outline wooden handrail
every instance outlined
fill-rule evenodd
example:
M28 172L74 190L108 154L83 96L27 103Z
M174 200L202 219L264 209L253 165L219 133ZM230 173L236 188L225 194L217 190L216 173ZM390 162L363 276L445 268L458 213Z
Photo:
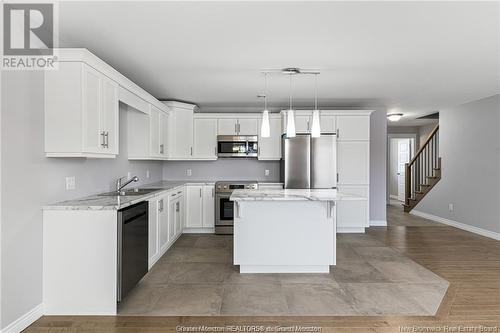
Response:
M425 142L420 148L409 163L408 164L410 167L416 161L418 157L429 143L430 142L432 138L438 130L439 128L439 124L436 125L436 126L431 132Z

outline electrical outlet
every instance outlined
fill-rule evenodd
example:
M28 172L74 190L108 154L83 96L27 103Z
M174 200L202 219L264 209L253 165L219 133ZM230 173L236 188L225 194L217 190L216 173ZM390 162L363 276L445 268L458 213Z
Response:
M449 203L449 210L450 212L454 211L454 204L453 203Z
M148 168L146 171L146 178L150 178L150 171Z
M265 176L269 176L270 174L270 170L266 169L265 172Z
M129 172L131 171L127 172L127 180L130 180L131 178L131 172Z
M192 176L192 170L191 169L187 169L186 172L187 176Z
M66 190L74 190L76 187L76 178L73 176L69 176L71 177L66 177Z

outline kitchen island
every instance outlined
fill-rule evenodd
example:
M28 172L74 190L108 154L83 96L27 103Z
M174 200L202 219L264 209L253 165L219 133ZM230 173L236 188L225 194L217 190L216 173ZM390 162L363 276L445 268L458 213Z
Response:
M234 265L240 265L240 273L329 273L330 266L336 264L336 202L343 200L364 200L363 198L343 194L334 189L277 189L273 190L235 190L229 199L235 202L234 231Z

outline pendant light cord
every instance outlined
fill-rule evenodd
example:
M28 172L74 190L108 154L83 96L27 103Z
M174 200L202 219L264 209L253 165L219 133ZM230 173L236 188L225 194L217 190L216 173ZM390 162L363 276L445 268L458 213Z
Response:
M264 110L267 110L267 73L264 73L265 84L264 95Z
M290 78L289 96L289 98L290 108L288 109L292 110L292 74L289 74Z
M318 110L317 101L317 74L315 74L315 110Z

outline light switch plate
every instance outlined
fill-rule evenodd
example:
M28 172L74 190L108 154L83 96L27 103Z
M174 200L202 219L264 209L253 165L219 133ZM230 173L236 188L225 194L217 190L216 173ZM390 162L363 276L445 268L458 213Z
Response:
M146 171L146 178L150 178L150 171L148 168Z
M191 169L187 169L186 172L187 176L192 176L192 170Z
M74 190L76 187L76 180L75 176L65 177L66 185L66 190Z
M265 172L265 176L269 176L270 174L270 170L266 169Z
M130 180L131 178L131 172L129 172L131 171L127 172L127 180Z
M453 203L449 203L449 210L451 213L454 209L454 204Z

